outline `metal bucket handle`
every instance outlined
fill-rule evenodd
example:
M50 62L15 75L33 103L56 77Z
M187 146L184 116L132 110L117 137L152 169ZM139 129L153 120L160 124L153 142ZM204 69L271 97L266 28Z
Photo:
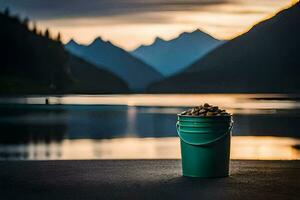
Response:
M225 133L218 137L214 139L207 142L199 143L197 143L189 142L184 139L183 138L180 133L179 128L179 123L177 120L176 126L177 132L181 140L182 140L186 143L191 145L200 146L204 146L212 144L218 141L224 137L231 132L232 126L233 128L233 123L231 122L229 129Z

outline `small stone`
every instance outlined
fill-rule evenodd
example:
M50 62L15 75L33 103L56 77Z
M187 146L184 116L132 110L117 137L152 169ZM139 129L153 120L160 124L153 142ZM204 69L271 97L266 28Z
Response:
M224 111L223 110L220 114L223 116L227 115L229 114Z
M209 111L205 114L208 116L213 116L214 114L214 112Z
M206 110L202 108L203 109L199 110L199 114L201 114L206 112Z
M210 110L210 107L204 107L205 110L208 111Z
M204 106L206 108L211 106L207 103L205 103Z
M215 112L216 111L218 110L218 106L214 106L210 108L212 109L211 110Z

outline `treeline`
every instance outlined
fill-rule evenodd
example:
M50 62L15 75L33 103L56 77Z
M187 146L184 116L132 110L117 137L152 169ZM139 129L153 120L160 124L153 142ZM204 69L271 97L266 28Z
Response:
M29 18L25 17L24 19L19 18L19 16L17 15L11 15L10 9L8 8L6 8L3 13L4 15L5 16L10 18L14 20L19 22L20 25L24 25L27 29L27 30L32 32L37 35L47 37L47 38L61 42L61 36L60 32L58 33L56 37L52 37L50 33L49 29L46 29L43 33L43 31L38 29L36 24L34 21L32 24L32 28L30 28L30 22Z
M48 88L51 91L57 91L62 90L66 81L70 81L68 75L68 66L66 65L68 58L68 54L66 53L60 40L55 40L51 38L49 30L47 30L43 33L37 29L35 24L31 30L29 27L29 22L28 18L21 20L16 16L10 16L10 12L7 8L4 13L0 13L0 25L2 29L0 33L0 53L1 57L0 61L1 73L1 85L0 83L1 90L9 90L13 91L18 90L25 92L32 90L37 91L43 91ZM56 37L59 39L60 36Z
M28 18L21 19L17 16L11 16L9 9L7 9L0 14L0 25L1 29L0 34L0 94L26 94L30 93L34 94L75 93L111 93L127 91L127 85L112 74L96 68L92 65L73 56L66 51L61 41L61 35L52 36L48 28L44 32L38 29L34 22L30 28L30 22ZM96 80L90 79L88 76L97 74ZM85 71L91 71L92 69L93 73L86 74ZM72 74L72 69L77 71ZM91 85L93 81L96 86Z

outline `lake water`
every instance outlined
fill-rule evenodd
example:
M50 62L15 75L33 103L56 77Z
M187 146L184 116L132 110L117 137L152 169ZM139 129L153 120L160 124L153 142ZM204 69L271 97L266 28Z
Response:
M213 94L203 94L199 95L82 95L60 96L35 96L10 98L0 97L0 160L21 160L28 159L32 160L55 159L143 159L180 158L180 150L175 125L177 119L176 114L189 107L198 105L207 102L224 108L233 114L234 123L231 153L231 158L236 159L300 159L300 133L299 129L300 121L300 95L270 94L266 95L224 94L217 95Z

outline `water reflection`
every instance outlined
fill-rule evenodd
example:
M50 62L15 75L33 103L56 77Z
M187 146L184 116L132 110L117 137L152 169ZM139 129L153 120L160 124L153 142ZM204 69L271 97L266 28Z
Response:
M8 145L6 146L0 145L0 160L29 159L29 160L62 159L143 159L180 159L180 152L179 139L176 137L168 137L166 138L121 138L97 140L93 139L80 139L70 140L66 139L61 142L53 142L48 144L40 143L24 145ZM300 145L300 139L281 137L240 136L236 136L232 138L231 159L244 159L267 160L291 160L300 159L300 150L293 147L299 145Z
M36 96L23 98L0 98L0 159L56 159L125 158L142 158L135 152L139 151L146 158L178 158L179 149L175 138L177 134L175 128L176 114L190 106L208 102L222 106L234 114L234 121L233 136L259 136L259 139L244 137L234 137L235 145L232 150L232 157L242 159L254 158L267 159L297 158L299 150L290 146L297 145L299 140L285 137L300 138L299 126L300 120L300 98L296 96L277 95L203 95L128 95L84 96L40 97ZM272 153L278 150L278 146L286 148L282 153ZM279 137L264 138L260 136L279 136ZM45 104L45 98L49 99L49 104ZM109 103L113 105L104 105Z

